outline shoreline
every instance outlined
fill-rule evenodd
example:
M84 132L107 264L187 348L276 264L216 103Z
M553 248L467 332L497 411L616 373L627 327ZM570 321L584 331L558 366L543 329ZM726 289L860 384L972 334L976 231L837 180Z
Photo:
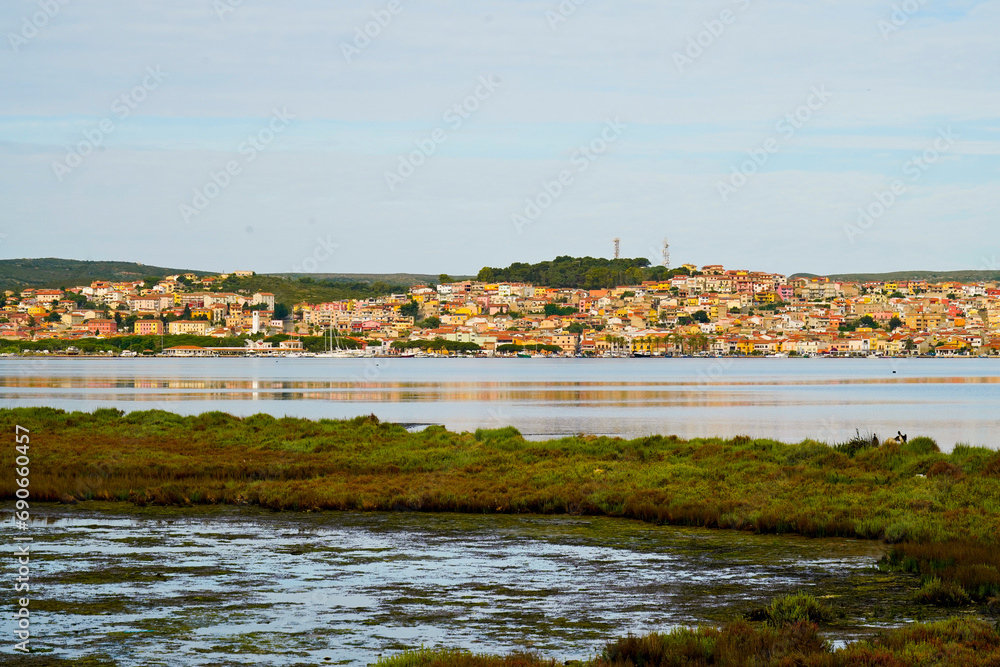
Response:
M930 438L912 437L906 444L890 440L878 446L863 438L833 446L809 439L794 445L750 436L715 438L573 436L529 441L514 427L455 433L435 424L414 432L399 424L382 423L373 415L346 420L314 420L258 414L242 418L218 411L186 416L160 410L71 412L51 408L3 408L0 419L12 432L15 424L31 429L33 441L44 443L33 460L32 498L62 501L100 499L164 505L251 504L278 510L334 509L440 511L605 515L671 524L877 539L889 542L997 544L1000 539L1000 451L960 444L945 455ZM13 465L13 451L0 451L0 465ZM12 483L2 484L0 499L13 499Z
M574 359L587 360L657 359L662 360L691 359L710 360L714 359L737 360L791 359L796 360L823 359L850 360L927 360L931 359L964 360L1000 360L999 355L910 355L906 356L878 355L816 355L812 356L788 355L747 356L743 355L664 355L656 356L634 355L608 356L530 355L532 359L570 360ZM83 354L0 354L0 359L206 359L257 359L261 358L308 359L331 359L331 357L295 356L284 354L200 355L166 355L162 354L129 356L117 355ZM526 357L511 355L443 355L428 354L419 357L400 355L361 355L337 358L341 360L378 359L382 360L405 359L525 359Z

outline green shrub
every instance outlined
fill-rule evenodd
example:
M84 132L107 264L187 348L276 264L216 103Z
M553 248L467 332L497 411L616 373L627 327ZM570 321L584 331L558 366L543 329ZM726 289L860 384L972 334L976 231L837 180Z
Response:
M807 440L799 444L791 446L785 458L785 465L795 465L824 458L831 454L831 448L826 444L810 440Z
M922 455L932 453L939 453L940 449L937 444L932 438L921 436L909 440L903 444L903 451L913 454Z
M833 611L813 596L800 591L794 594L776 598L766 607L754 610L748 614L748 620L761 621L776 628L801 622L821 623L831 621L835 616Z
M833 449L849 456L853 457L859 452L880 446L876 435L872 434L861 435L859 430L856 428L856 436L847 442L834 445Z
M970 603L970 598L962 587L952 582L945 582L938 578L933 578L925 583L921 589L916 593L915 599L919 602L944 607L955 607L964 606Z
M489 442L501 440L518 439L523 439L522 435L517 428L510 426L497 429L477 429L474 434L477 442Z

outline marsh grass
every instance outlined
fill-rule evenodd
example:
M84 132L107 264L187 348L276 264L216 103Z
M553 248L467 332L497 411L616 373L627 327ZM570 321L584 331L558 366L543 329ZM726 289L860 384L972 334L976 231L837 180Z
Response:
M607 644L599 656L579 664L589 667L659 667L689 665L764 666L805 665L819 667L845 667L863 665L886 667L907 667L913 665L963 665L972 667L991 666L1000 663L1000 637L995 628L982 621L970 619L953 619L945 622L913 625L880 633L871 639L855 642L834 650L821 636L815 623L802 620L778 626L737 621L720 627L677 628L669 632L625 637ZM462 651L422 649L379 660L377 667L548 667L559 663L532 655L514 654L505 657L477 655Z
M385 658L380 658L374 663L375 667L531 667L556 667L556 660L546 660L535 654L513 653L506 656L498 656L478 654L456 649L416 649Z
M836 616L835 612L829 607L810 595L800 592L791 595L783 596L775 599L767 606L750 612L747 616L748 620L763 622L773 627L781 627L801 622L818 623L824 623L832 621Z
M254 504L276 510L443 511L486 513L566 513L627 517L662 523L778 533L881 539L896 545L884 566L957 583L976 601L1000 594L1000 563L994 554L1000 533L1000 453L962 445L945 455L930 438L856 448L848 453L815 441L791 444L743 436L729 440L653 436L636 439L584 436L527 442L514 427L455 434L435 425L415 434L371 416L342 421L277 418L262 414L241 418L217 411L188 417L158 410L128 413L106 408L88 413L42 408L0 409L0 423L10 433L17 423L31 430L31 498L51 501L104 500L161 505ZM15 450L0 447L0 466L14 467ZM13 477L0 481L0 498L14 498Z
M922 543L908 542L894 545L880 563L885 569L908 572L920 575L924 584L918 596L919 600L942 606L960 606L973 600L981 602L1000 595L1000 547L995 545L971 543L966 541L956 541L945 543ZM954 590L955 586L961 587L959 591Z

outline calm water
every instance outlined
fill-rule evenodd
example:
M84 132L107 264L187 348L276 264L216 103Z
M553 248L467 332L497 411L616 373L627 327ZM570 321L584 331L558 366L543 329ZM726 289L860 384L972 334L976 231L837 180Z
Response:
M514 425L529 437L590 433L634 437L652 434L675 434L682 437L748 435L794 441L810 438L831 442L847 440L857 428L888 436L900 431L934 437L945 451L958 442L1000 448L1000 360L960 359L438 359L4 359L0 360L0 407L48 405L75 411L115 405L123 410L164 409L186 414L218 409L242 416L264 411L275 415L340 418L374 413L384 420L413 424L437 423L459 431Z
M913 578L882 573L871 567L884 548L879 543L839 539L816 540L654 526L631 521L594 518L335 513L277 514L247 508L121 510L121 506L100 503L96 508L49 506L36 507L32 535L32 628L34 649L50 649L58 656L107 654L124 666L366 664L377 656L423 645L460 647L493 652L530 648L560 659L589 657L607 641L627 633L667 629L678 624L721 622L779 595L801 589L827 597L845 616L826 633L840 640L905 622Z

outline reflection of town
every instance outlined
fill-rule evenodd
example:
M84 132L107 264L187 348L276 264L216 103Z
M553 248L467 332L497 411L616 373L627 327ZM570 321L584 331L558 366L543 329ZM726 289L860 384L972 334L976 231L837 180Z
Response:
M61 399L99 399L143 402L263 400L278 401L301 400L370 403L418 402L523 403L538 406L559 404L629 408L640 407L698 406L707 407L781 405L799 402L792 393L798 386L1000 384L1000 377L955 377L941 377L808 379L783 381L742 381L738 380L653 382L414 382L227 380L158 379L154 380L108 380L67 377L32 378L0 377L0 390L17 389L29 391L0 391L0 397L41 398L52 395L41 391L36 395L29 390L58 390ZM866 405L870 400L862 395L841 397L832 402L841 405ZM815 398L803 398L801 402L813 404Z
M107 339L129 335L187 335L230 342L223 344L155 346L144 340L118 352L123 355L160 354L171 356L437 356L441 355L664 356L704 355L767 356L940 356L1000 354L1000 289L996 282L961 283L918 280L857 283L831 281L825 278L788 278L778 274L685 265L669 278L606 289L558 288L511 282L461 281L411 288L408 293L332 302L281 304L271 292L224 291L253 274L247 271L204 277L188 274L147 281L101 282L71 288L6 291L0 316L0 337L13 341Z

